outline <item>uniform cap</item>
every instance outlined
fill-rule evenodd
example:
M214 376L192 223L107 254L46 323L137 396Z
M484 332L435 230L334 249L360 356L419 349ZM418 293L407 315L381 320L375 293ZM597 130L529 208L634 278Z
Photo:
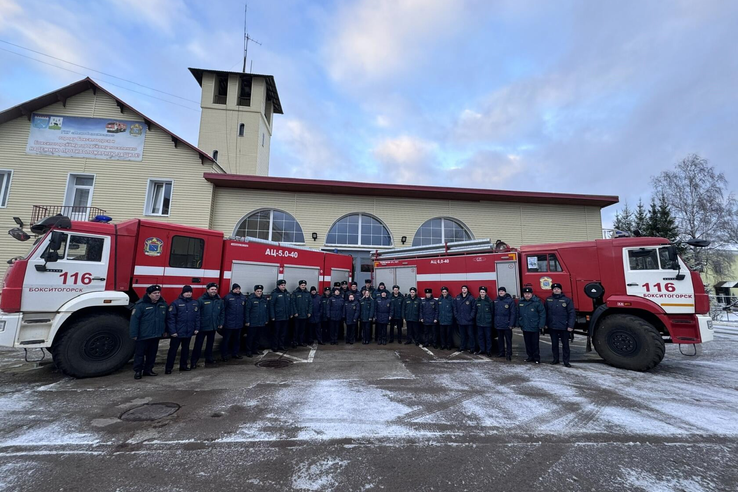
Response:
M331 291L331 288L330 287L325 287L323 290L325 293L326 291L329 292Z
M533 293L533 289L530 287L524 287L522 290L523 293Z
M425 291L425 293L432 293L433 291L433 289L431 288L427 288L423 291Z
M280 280L278 280L277 283L278 287L280 285L286 285L286 280L282 279Z
M417 291L416 287L412 287L408 290L411 291L417 292Z
M297 283L300 285L307 285L307 284L306 280L301 280Z
M254 291L259 290L263 290L263 285L257 284L255 285L254 286Z
M231 288L232 291L237 289L241 289L241 287L238 283L234 283Z
M356 282L351 282L351 285L356 285L358 288L359 283L358 285Z
M443 291L447 291L449 290L446 286L442 286L441 289L442 293Z
M372 280L370 279L366 279L365 282L365 284L368 284L372 283Z
M487 287L485 286L481 286L479 289L480 292L483 291L487 292Z
M213 282L211 282L206 285L206 290L210 289L212 287L216 287L217 289L217 283Z
M348 285L348 283L345 279L344 281L341 281L341 285Z
M557 288L562 289L562 285L559 283L553 283L552 285L552 289L555 288Z
M462 285L461 289L462 287L462 289L465 288L468 290L469 290L468 286L466 285Z
M383 287L383 286L387 287L386 286L384 282L380 282L379 285L379 287Z
M393 290L395 288L400 289L399 285L393 285Z
M191 292L193 292L193 290L191 286L189 285L184 285L182 289L182 293Z
M340 288L341 284L340 282L334 282L334 287Z
M311 286L309 290L311 292L317 292L317 288L315 286Z
M500 291L507 292L505 287L502 287L502 286L498 288L498 292Z
M335 292L339 292L340 294L340 288L337 287L332 290Z
M157 291L161 292L161 286L155 284L148 287L147 286L146 293L149 294L150 294Z

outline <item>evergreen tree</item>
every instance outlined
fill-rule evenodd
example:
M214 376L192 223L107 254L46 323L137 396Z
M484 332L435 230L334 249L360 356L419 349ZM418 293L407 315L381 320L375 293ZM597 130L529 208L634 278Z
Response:
M633 229L633 213L626 202L625 202L623 210L619 212L616 212L615 219L613 223L613 227L614 229L626 232L631 233Z
M648 226L648 217L645 208L641 199L639 199L638 205L635 212L633 216L633 226L632 230L634 231L638 230L641 235L647 235L646 230Z
M666 238L673 242L677 240L679 233L675 220L671 213L668 201L664 195L662 194L659 199L658 218L657 225L658 223L658 233L659 237Z
M652 196L648 215L648 219L647 224L646 231L644 235L652 237L660 237L659 226L659 207L657 204L656 199Z

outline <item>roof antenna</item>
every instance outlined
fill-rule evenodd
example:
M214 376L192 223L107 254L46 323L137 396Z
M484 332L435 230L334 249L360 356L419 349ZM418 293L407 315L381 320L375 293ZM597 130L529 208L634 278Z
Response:
M262 44L249 36L248 32L247 23L247 4L245 4L244 23L244 55L242 72L246 73L247 55L249 40L259 45ZM251 65L253 68L253 60Z

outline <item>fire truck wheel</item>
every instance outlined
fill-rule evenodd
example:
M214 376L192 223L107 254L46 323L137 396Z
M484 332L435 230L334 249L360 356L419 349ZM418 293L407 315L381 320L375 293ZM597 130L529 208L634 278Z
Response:
M93 314L76 320L73 325L60 334L52 347L52 351L54 362L61 371L68 375L79 378L94 377L106 375L116 371L123 367L133 356L135 342L129 338L129 323L124 317L114 314Z
M632 370L641 371L649 370L659 364L665 355L665 345L661 335L652 324L637 316L624 314L616 314L606 317L596 328L593 339L594 346L599 355L609 364L616 367Z

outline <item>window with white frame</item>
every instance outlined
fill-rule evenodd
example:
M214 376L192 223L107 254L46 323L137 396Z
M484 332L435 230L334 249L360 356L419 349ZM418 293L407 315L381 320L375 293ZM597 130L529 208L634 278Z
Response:
M13 170L0 170L0 208L6 208L7 204Z
M335 222L329 231L326 237L326 244L337 245L353 245L362 247L371 246L392 246L392 239L389 230L377 219L371 216L364 214L353 214L344 217Z
M460 222L453 219L442 217L438 217L427 221L419 227L415 235L412 246L421 246L471 240L472 237L467 228Z
M305 243L304 236L301 226L293 216L285 212L272 209L266 209L253 212L244 218L236 228L235 235L241 237L252 237L272 241L291 243Z
M149 180L146 203L145 215L163 216L167 216L170 214L173 180Z

